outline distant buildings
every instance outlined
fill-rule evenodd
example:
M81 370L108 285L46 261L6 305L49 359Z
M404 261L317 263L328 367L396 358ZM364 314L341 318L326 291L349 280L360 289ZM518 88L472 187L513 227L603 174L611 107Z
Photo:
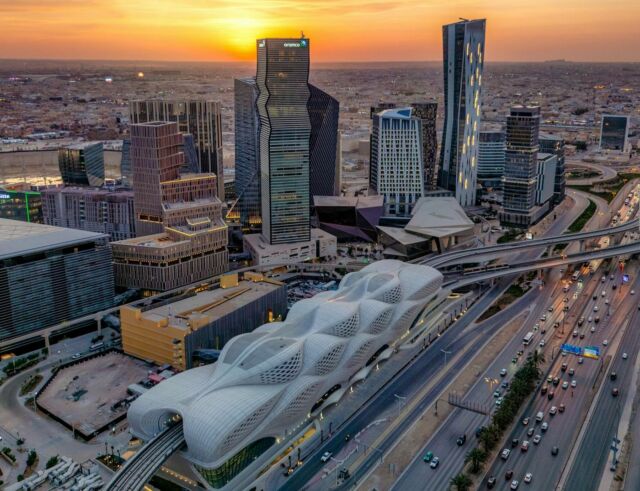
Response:
M113 190L85 187L68 187L50 188L44 189L41 193L43 219L46 224L55 226L85 230L109 235L111 242L135 237L134 193L128 189Z
M219 102L204 100L146 100L146 101L130 101L130 118L132 124L136 124L157 121L172 121L177 122L180 133L187 133L193 136L197 152L197 156L201 173L214 173L217 178L217 196L224 202L224 181L221 110Z
M539 140L540 151L544 153L554 154L557 158L554 188L553 206L555 206L562 202L565 197L566 193L565 160L565 142L562 137L555 135L540 135Z
M245 272L240 279L237 273L223 276L219 288L208 288L191 295L178 294L148 306L145 302L124 306L120 310L123 349L128 354L146 360L152 360L159 364L167 363L180 370L192 368L198 350L221 350L232 337L253 331L257 327L286 314L287 306L286 286L282 283L263 277L262 274Z
M36 191L28 191L0 188L0 218L25 221L35 223L43 223L41 193Z
M69 146L59 150L58 159L59 167L62 180L65 185L72 185L91 186L100 187L104 182L105 176L104 155L102 143L95 143L87 142Z
M4 341L111 307L114 299L113 273L107 235L12 220L0 219L0 310L0 341Z
M155 291L169 290L222 273L228 269L227 228L222 218L222 204L216 196L217 190L216 177L213 173L181 174L180 170L185 164L184 155L181 151L184 139L175 122L151 122L131 126L131 155L133 171L134 204L137 238L112 243L116 284L120 286Z
M611 150L623 152L628 151L629 116L620 115L613 115L603 114L602 116L600 140L600 150Z
M463 207L474 206L476 199L477 167L479 132L481 116L481 90L484 55L485 19L480 20L463 21L443 26L445 118L441 146L439 177L439 185L454 192L457 200Z
M389 109L374 115L371 139L370 180L370 188L377 194L384 196L384 205L385 215L392 216L409 216L414 204L424 193L424 170L422 154L423 150L421 118L413 117L413 108Z
M477 178L482 187L486 189L491 188L501 188L505 169L505 133L501 130L492 130L488 131L480 131L479 136L477 170Z

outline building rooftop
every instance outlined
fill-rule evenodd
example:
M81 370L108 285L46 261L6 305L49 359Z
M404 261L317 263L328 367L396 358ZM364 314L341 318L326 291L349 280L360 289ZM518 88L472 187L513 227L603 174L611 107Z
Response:
M29 254L63 246L94 241L98 239L108 239L109 235L79 230L52 226L0 218L0 259Z
M412 218L405 227L406 231L415 233L420 235L434 237L444 237L461 233L473 229L474 224L468 217L455 198L451 197L423 197L418 200L412 212Z
M314 207L345 207L362 208L381 207L384 203L384 196L380 195L373 195L369 196L320 196L314 196Z
M409 107L400 108L388 109L382 111L377 114L383 118L392 118L407 119L411 119L413 110L413 108Z
M176 295L174 299L164 303L160 306L142 312L141 317L156 323L166 320L171 327L187 330L190 326L190 320L207 317L213 320L224 316L283 286L283 283L270 279L264 278L259 281L242 280L235 286L228 288L219 288L199 292L192 296L183 299L183 294ZM142 308L134 306L129 308Z
M83 142L72 144L68 146L64 147L67 149L76 150L82 150L87 148L90 147L101 144L101 142L96 142L90 141L88 142Z
M175 241L168 233L157 233L159 234L154 234L138 237L113 242L112 245L135 246L154 248L165 248L174 246L178 243L189 241L185 237L185 241Z

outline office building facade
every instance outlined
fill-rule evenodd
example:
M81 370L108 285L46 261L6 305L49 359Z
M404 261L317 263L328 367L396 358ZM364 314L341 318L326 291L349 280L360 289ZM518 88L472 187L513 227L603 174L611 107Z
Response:
M536 197L536 205L546 207L550 209L553 203L554 191L556 172L557 158L555 154L539 152L537 156L537 174Z
M313 205L313 196L328 196L337 194L339 188L340 164L338 124L339 116L339 102L330 95L312 84L309 84L310 94L308 105L308 109L311 127L310 142L309 184L310 204Z
M505 133L501 130L495 130L491 131L482 131L479 133L477 177L478 182L484 189L493 188L501 188L504 175L505 163Z
M424 171L422 155L423 148L421 120L413 116L413 108L403 108L386 110L374 115L371 138L370 175L370 187L375 193L384 197L384 211L386 216L410 216L413 206L418 199L424 195Z
M75 185L100 187L104 182L105 176L104 155L102 143L97 143L87 142L69 146L58 150L58 160L59 168L62 180L65 185Z
M222 218L222 204L217 197L216 175L212 173L181 174L180 170L185 164L183 151L183 136L174 122L151 122L131 126L131 149L134 191L134 204L137 238L112 243L116 284L128 288L138 288L150 291L164 291L193 283L224 272L228 269L227 228Z
M44 223L42 211L42 200L41 193L36 191L28 191L0 188L0 218L25 221L35 223Z
M224 202L224 180L221 107L219 102L206 100L139 100L130 102L130 119L132 124L137 124L158 121L168 121L177 122L180 133L187 133L193 136L196 148L200 172L210 174L215 174L217 178L217 196Z
M610 150L624 152L628 150L629 117L622 115L611 115L603 114L602 116L600 138L600 150Z
M132 177L131 159L130 152L130 145L131 143L129 139L124 139L122 143L120 170L122 184L128 187L131 187Z
M554 207L564 200L566 193L565 160L565 142L562 137L554 135L540 135L539 142L540 152L552 154L556 156L556 171L554 189L553 205Z
M111 241L123 240L135 237L134 193L127 189L112 190L95 188L69 187L43 189L41 193L43 218L45 224L50 225L107 234Z
M310 203L309 180L311 123L308 108L310 93L308 81L309 69L309 39L297 39L261 39L257 41L257 73L256 82L258 89L257 107L260 120L259 134L260 150L262 233L268 244L281 244L310 241Z
M111 255L106 235L13 220L0 219L0 341L4 341L38 331L38 330L93 313L111 307L114 299L114 288Z
M433 188L437 183L437 132L436 128L437 116L437 102L434 101L430 102L412 103L411 106L413 110L413 116L421 120L422 138L422 156L423 160L425 188Z
M443 26L443 35L445 118L441 144L439 178L439 185L454 192L457 200L463 207L474 206L476 199L477 167L479 132L481 117L481 92L484 57L485 25L486 20L463 21Z

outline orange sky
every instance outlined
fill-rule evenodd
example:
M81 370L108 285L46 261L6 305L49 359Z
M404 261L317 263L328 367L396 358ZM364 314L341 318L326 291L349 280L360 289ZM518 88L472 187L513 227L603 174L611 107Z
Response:
M531 61L562 58L578 61L640 61L640 0L281 0L0 0L0 58L56 58L203 61L249 60L255 58L255 38L268 36L295 37L302 29L311 40L312 61L376 61L441 60L441 24L454 21L460 16L471 18L487 18L487 60L492 61Z

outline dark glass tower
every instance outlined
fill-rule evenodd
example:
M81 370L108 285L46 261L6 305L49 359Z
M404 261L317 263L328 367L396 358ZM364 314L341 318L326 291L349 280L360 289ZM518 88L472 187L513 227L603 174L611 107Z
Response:
M565 143L562 137L554 135L545 135L539 137L540 152L552 154L556 155L557 159L556 168L553 203L554 206L562 202L566 194L565 161Z
M104 183L105 173L103 147L101 143L92 143L88 142L74 145L59 150L58 156L59 168L64 185L74 185L99 187Z
M260 119L260 155L262 222L262 233L266 241L272 244L292 243L310 240L309 183L310 147L311 125L308 108L310 93L308 81L309 67L309 39L276 39L257 40L257 74L256 81L258 88L257 108Z
M330 95L313 85L309 84L310 96L308 108L311 125L310 148L310 167L309 171L310 199L312 204L313 196L330 196L336 194L337 185L335 180L339 178L339 171L337 167L340 163L338 152L338 132L339 102Z
M443 26L443 48L445 103L445 117L441 147L439 177L439 185L454 192L457 200L463 206L471 206L475 204L477 175L478 136L481 116L481 91L484 54L485 26L486 20L463 21Z

